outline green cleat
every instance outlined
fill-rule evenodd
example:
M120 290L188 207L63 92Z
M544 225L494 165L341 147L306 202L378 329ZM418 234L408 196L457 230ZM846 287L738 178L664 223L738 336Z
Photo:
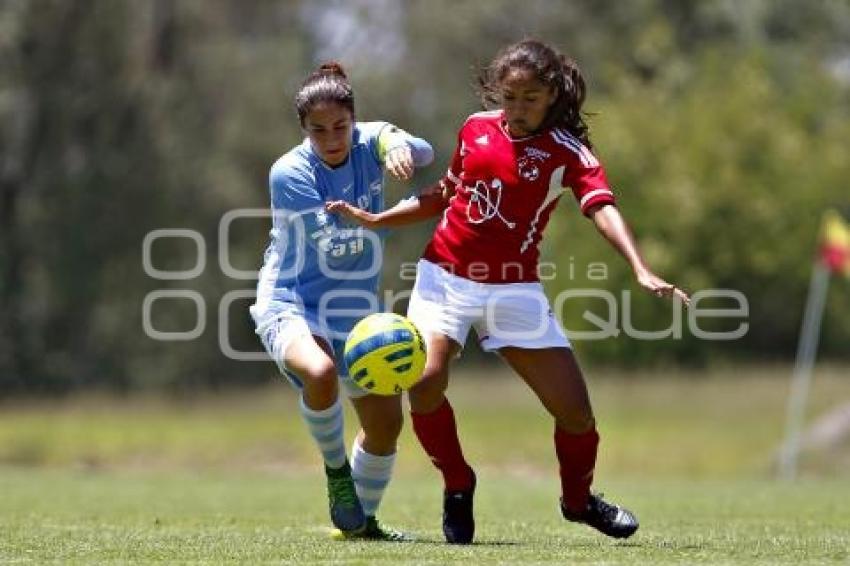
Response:
M347 532L337 529L331 532L331 538L335 540L361 540L391 542L412 542L415 540L412 536L381 524L378 521L373 515L366 517L366 528L359 532Z
M354 484L351 475L350 465L346 462L342 468L336 469L325 467L327 482L330 515L332 523L343 533L354 533L362 531L367 527L366 520L361 504L357 496Z

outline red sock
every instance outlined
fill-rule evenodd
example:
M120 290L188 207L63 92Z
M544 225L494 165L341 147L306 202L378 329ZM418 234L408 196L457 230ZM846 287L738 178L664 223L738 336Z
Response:
M595 465L599 436L595 427L583 433L577 434L571 434L555 426L554 438L556 453L559 461L563 500L566 507L574 513L580 513L585 510L589 496Z
M447 398L440 407L431 413L421 414L411 412L411 418L414 431L420 443L436 467L442 472L446 490L451 491L465 490L472 487L472 470L464 458L460 444L453 410Z

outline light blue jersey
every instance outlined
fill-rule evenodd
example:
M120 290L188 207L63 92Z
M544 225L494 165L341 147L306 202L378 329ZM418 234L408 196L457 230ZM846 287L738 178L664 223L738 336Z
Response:
M334 342L342 342L358 319L379 309L377 294L382 263L382 244L385 232L376 233L349 223L339 215L326 212L324 206L327 201L342 200L369 212L381 212L384 208L384 190L383 163L386 153L402 144L410 146L415 166L425 166L433 160L433 150L429 144L385 122L355 123L350 155L344 164L333 168L325 164L313 150L309 138L276 161L270 172L272 227L259 277L256 302L250 309L259 333L297 306L313 328L318 327Z

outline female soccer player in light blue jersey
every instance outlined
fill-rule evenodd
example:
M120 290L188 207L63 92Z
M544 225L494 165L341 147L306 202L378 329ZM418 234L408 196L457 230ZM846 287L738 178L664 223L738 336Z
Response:
M384 397L369 394L351 382L341 357L345 338L357 320L378 309L377 290L382 261L381 244L384 234L363 229L326 210L325 202L344 201L365 211L378 212L384 208L383 168L401 181L411 178L414 167L427 165L434 158L431 145L385 122L355 122L353 91L340 64L324 63L307 78L294 99L300 122L307 138L279 159L270 170L272 220L271 241L266 250L258 284L256 301L250 310L265 348L287 378L301 391L300 409L309 430L323 456L327 478L331 518L340 536L384 540L404 540L407 536L379 524L374 517L392 471L402 420L400 396ZM353 445L350 465L346 455L340 385L350 399L362 425Z

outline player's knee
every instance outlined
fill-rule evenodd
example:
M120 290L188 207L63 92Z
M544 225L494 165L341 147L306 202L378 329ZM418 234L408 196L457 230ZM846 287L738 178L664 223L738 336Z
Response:
M337 372L334 364L328 361L320 361L307 368L303 377L310 386L323 389L328 388L335 388L337 380Z
M419 412L426 413L438 408L444 397L448 384L448 367L427 366L420 381L410 390L409 395L411 406L414 412Z
M438 390L443 393L448 385L449 374L447 365L440 363L430 363L426 365L421 380L417 383L417 387L421 386L424 389L429 389Z

